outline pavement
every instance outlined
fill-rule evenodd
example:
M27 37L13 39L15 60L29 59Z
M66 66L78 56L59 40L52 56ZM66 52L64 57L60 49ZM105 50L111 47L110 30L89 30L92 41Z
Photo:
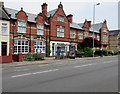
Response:
M55 57L45 57L45 60L35 61L30 61L16 62L6 63L0 64L1 68L4 69L10 68L13 67L25 66L34 65L40 65L53 63L57 63L57 61L61 60L59 61L64 62L66 60L76 60L80 59L80 60L84 59L88 60L91 59L102 58L99 56L97 57L86 57L71 59L68 58L64 59L55 59ZM113 56L103 56L106 57L115 57Z

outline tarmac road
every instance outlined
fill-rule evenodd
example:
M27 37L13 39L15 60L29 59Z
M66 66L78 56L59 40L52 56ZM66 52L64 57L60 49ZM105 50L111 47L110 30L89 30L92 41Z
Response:
M110 56L108 57L99 58L83 59L73 59L67 60L69 59L61 60L54 60L54 63L52 63L41 65L32 65L26 66L14 67L6 69L3 69L2 74L2 87L3 87L2 91L5 92L118 92L118 56ZM49 61L52 62L52 61L53 60Z

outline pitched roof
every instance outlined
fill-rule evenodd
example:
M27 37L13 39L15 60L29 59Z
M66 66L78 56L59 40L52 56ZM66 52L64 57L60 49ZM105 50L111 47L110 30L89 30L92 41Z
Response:
M80 25L77 23L70 23L70 27L73 28L78 29L82 29L81 25Z
M1 8L0 9L0 19L9 19L8 13L7 15L4 10Z
M100 29L102 28L103 24L104 23L99 23L97 24L93 24L90 29L91 32L92 30L92 33L94 28L94 32L98 33L100 33Z
M109 31L109 35L118 35L120 31L120 30L111 30L113 31Z
M5 9L9 15L10 14L11 14L11 18L14 19L16 19L15 15L20 11L13 9L9 8L5 8ZM35 19L37 16L36 14L28 13L26 11L26 13L28 17L28 21L32 22L36 22ZM57 10L58 9L53 9L55 10L52 10L48 12L48 16L51 16L49 15L53 16Z
M57 10L58 9L53 9L55 10L52 10L47 13L49 17L50 15L53 16L54 15Z
M16 19L15 15L20 11L8 8L5 8L5 10L9 13L7 14L11 14L11 18L14 19ZM35 17L37 17L37 15L29 13L26 13L28 17L28 21L33 22L35 22Z

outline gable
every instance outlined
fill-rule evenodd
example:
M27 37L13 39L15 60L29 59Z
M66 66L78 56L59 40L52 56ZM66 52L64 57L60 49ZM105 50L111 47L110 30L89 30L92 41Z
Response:
M28 20L28 17L26 13L21 9L21 11L20 11L16 14L16 18L19 19L24 20Z
M0 8L0 12L1 16L0 14L0 19L4 19L8 20L9 18L8 14L3 10L5 9Z
M13 19L17 19L16 16L16 15L19 11L14 9L6 8L5 7L6 12L11 15L12 20ZM26 13L26 14L28 17L28 21L32 22L36 22L35 19L36 16L37 18L37 15L29 13Z
M68 22L67 16L66 15L63 9L62 8L58 8L55 13L54 13L52 17L53 19L57 20L58 16L63 16L64 17L64 21L67 22Z
M39 13L38 15L35 19L37 23L44 23L44 19Z

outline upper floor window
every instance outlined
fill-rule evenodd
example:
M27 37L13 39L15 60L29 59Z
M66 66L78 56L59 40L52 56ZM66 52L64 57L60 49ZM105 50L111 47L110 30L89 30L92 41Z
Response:
M37 24L37 35L44 35L44 25L42 24Z
M100 36L98 34L97 36L97 40L99 41L100 40Z
M84 38L88 37L88 32L85 31L84 34Z
M107 31L104 27L103 32L107 32Z
M70 38L75 38L75 34L76 36L75 31L71 30L70 33Z
M18 32L21 33L26 33L26 22L24 21L18 21Z
M108 42L108 36L107 35L103 35L103 42Z
M83 39L83 33L81 32L79 32L79 39Z
M64 17L62 16L58 16L57 22L58 21L64 22Z
M5 35L7 34L7 24L6 23L2 23L2 34Z
M57 26L57 37L64 37L64 31L65 27L61 26Z

